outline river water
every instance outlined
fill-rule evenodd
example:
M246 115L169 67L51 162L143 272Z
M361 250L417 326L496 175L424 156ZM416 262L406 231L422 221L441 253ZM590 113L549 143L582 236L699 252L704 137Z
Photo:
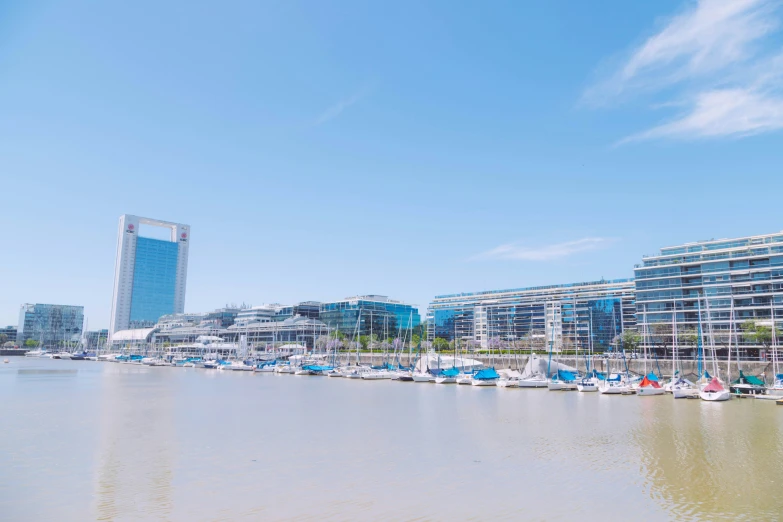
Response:
M464 520L669 520L771 520L783 517L783 409L771 401L737 400L719 404L659 397L617 396L388 381L371 381L57 360L12 358L10 364L0 364L0 519L5 520Z

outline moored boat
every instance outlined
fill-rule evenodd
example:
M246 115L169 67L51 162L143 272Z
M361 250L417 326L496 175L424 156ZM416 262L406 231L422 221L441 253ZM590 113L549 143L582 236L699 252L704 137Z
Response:
M705 401L717 402L718 401L726 401L730 399L730 393L719 381L716 376L712 378L712 379L699 393L700 398Z

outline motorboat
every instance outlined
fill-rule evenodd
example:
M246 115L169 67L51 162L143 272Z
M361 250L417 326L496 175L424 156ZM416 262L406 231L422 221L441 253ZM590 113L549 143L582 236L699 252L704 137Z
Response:
M52 358L55 359L70 360L71 358L71 353L64 351L63 351L52 354Z
M36 349L24 353L25 357L32 357L39 358L44 356L47 354L46 350L40 349Z
M232 361L231 363L225 364L219 366L219 369L225 371L254 371L254 366L249 365L242 361Z
M703 400L713 402L729 400L731 395L729 390L725 389L724 387L716 377L713 377L711 381L699 392L699 397Z
M497 381L496 386L504 388L519 388L519 378L513 377L509 378L502 378Z
M519 378L519 387L524 388L545 388L548 386L548 382L545 376L541 374L537 374L525 377Z
M362 374L361 377L364 380L388 380L392 378L392 374L386 370L371 370Z
M691 382L686 379L678 378L676 381L668 383L670 393L672 393L674 399L689 398L698 398L699 394L698 388Z
M440 374L435 377L435 384L457 384L457 378L461 372L456 368L450 368L452 369L443 370Z
M414 382L421 383L428 383L434 381L434 377L430 373L426 372L413 372L411 376Z
M548 381L547 388L551 391L566 391L577 390L576 375L570 371L558 370L554 376Z
M764 382L757 377L751 375L747 376L740 369L739 377L730 384L729 389L731 393L738 395L763 395L767 393L767 390Z
M472 373L463 373L456 377L456 383L460 385L472 385L473 375Z
M578 392L598 392L598 385L596 381L592 379L588 378L584 378L580 380L576 384Z
M614 380L606 379L599 388L599 392L602 394L613 395L620 395L625 394L625 395L633 393L632 388L621 380Z
M480 370L474 374L471 382L472 386L496 386L498 381L500 380L500 376L494 368L487 368Z

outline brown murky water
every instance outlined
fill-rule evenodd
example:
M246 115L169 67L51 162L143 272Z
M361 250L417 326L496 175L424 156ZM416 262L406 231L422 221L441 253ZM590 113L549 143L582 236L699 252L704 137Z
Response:
M0 367L0 512L1 520L142 520L615 520L770 520L783 518L783 408L767 401L735 400L723 404L658 397L612 396L566 392L353 380L82 362L15 358ZM19 369L76 370L71 372L23 372Z

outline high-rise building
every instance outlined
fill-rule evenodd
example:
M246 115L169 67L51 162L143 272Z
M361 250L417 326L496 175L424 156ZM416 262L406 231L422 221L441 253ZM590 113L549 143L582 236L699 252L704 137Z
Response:
M749 355L756 355L766 347L755 337L744 331L751 323L769 328L774 324L780 328L783 324L783 231L773 234L704 241L662 248L657 255L645 257L635 269L636 313L644 343L649 347L662 352L676 342L680 351L695 353L697 349L698 333L700 324L703 342L713 344L718 354L724 357L729 346L738 346Z
M109 330L110 334L126 329L152 327L162 315L184 312L190 227L186 225L130 215L122 215L119 222L114 284ZM168 228L170 232L168 241L139 235L140 225Z
M420 316L418 310L411 305L379 295L365 295L346 298L344 300L327 303L321 303L319 315L322 322L326 324L329 329L334 329L349 336L354 335L358 330L358 334L364 336L372 334L381 338L385 336L396 337L400 331L416 328L420 323Z
M42 343L43 347L50 348L62 347L65 343L78 342L82 334L84 319L84 308L80 306L45 304L22 304L20 311L16 340L18 344L23 345L27 340L31 340Z
M456 338L463 342L486 348L491 338L517 346L520 341L531 341L543 347L552 343L555 350L593 347L600 350L610 349L614 339L626 329L632 329L636 327L634 288L633 279L620 279L579 283L455 294L437 296L429 306L428 319L429 339L442 338L450 341Z

